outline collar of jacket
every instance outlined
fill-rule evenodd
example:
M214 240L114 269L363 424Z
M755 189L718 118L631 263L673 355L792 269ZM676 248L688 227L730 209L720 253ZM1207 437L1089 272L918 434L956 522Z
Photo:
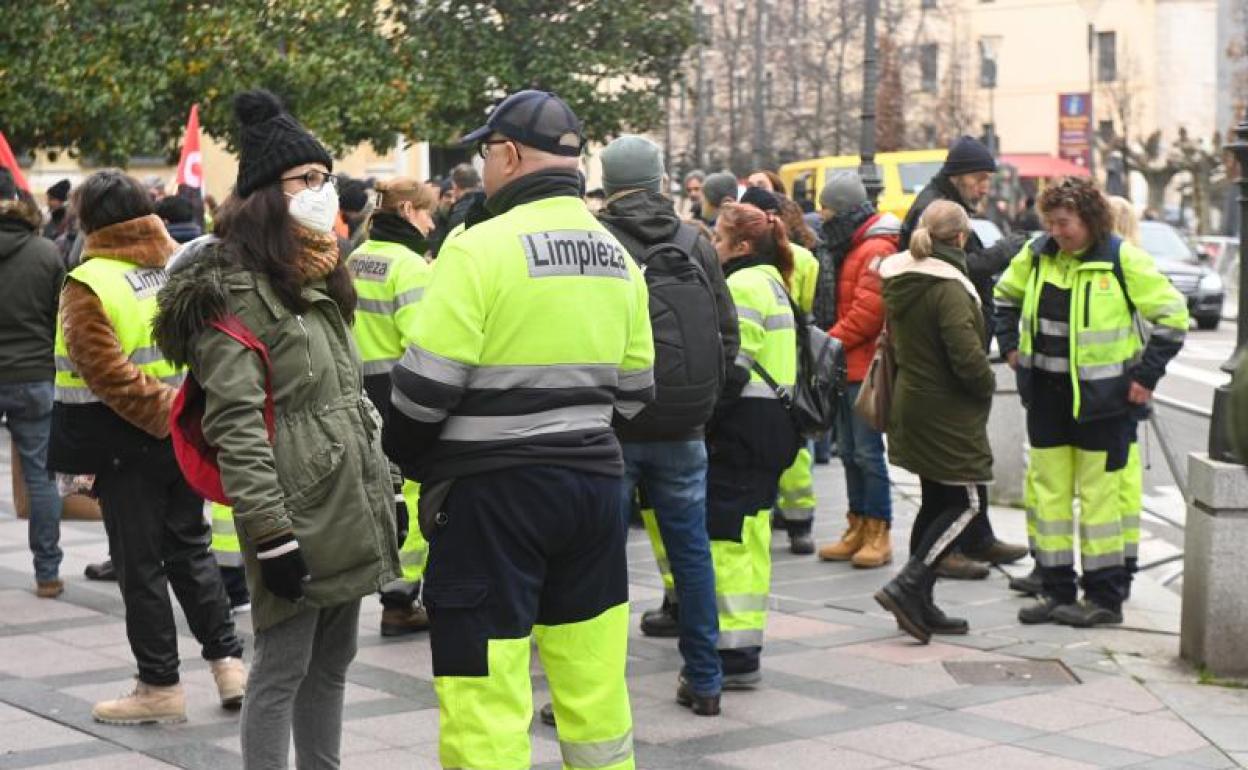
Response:
M968 214L974 214L972 210L963 199L959 191L950 178L942 173L938 173L932 180L932 184L937 190L943 198L956 203L964 208Z
M752 255L748 255L731 260L723 265L725 279L734 273L746 268L758 266L770 266L778 270L778 267L772 262L765 258Z
M160 216L151 214L121 222L96 230L86 237L82 257L83 261L98 256L132 263L141 267L163 268L172 254L177 250L178 245L169 235Z
M492 216L497 216L505 213L518 206L554 197L581 197L580 173L574 170L556 169L546 169L537 171L514 180L498 190L485 201L485 207Z
M932 258L938 259L952 265L957 268L960 272L969 276L966 254L962 249L952 245L937 242L933 242L933 249Z
M423 256L428 249L428 243L426 237L415 226L399 215L384 211L379 211L374 214L369 226L369 240L381 241L397 243L409 249L418 255Z

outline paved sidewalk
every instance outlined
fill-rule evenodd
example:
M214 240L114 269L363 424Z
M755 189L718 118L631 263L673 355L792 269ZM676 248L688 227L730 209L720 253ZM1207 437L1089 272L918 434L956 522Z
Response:
M1007 591L1003 571L980 583L939 584L941 605L970 617L972 634L920 647L901 635L870 598L887 576L789 555L782 534L776 537L773 604L764 659L764 686L755 692L728 693L720 719L695 718L672 701L679 658L673 641L644 639L636 630L639 613L660 601L660 584L644 533L635 529L628 545L634 610L629 670L639 767L653 770L746 768L1040 768L1057 770L1098 767L1199 768L1248 767L1248 691L1199 685L1196 674L1176 660L1179 599L1146 576L1138 579L1123 628L1085 632L1056 626L1019 627L1014 616L1024 602ZM237 715L216 708L210 675L183 623L181 633L190 721L183 726L120 729L91 722L91 702L126 691L133 671L116 586L85 581L81 569L106 553L100 524L64 524L66 594L57 602L35 599L24 523L12 518L6 447L0 453L0 768L135 770L173 767L222 769L239 767ZM378 636L380 606L366 600L358 657L349 674L343 757L344 768L437 768L437 713L426 637L396 641ZM815 472L820 501L817 534L825 540L838 534L845 502L838 463ZM913 485L903 478L897 488L895 543L903 552L915 508ZM535 767L559 768L555 732L537 724L532 729ZM1021 512L1000 510L992 515L1001 535L1018 539L1024 530ZM535 702L545 701L545 683L535 662ZM1047 682L1046 674L1056 674L1067 683ZM239 627L250 632L246 614Z

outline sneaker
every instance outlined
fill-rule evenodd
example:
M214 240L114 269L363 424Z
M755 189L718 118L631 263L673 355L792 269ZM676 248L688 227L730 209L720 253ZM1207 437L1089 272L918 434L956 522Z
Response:
M54 599L63 594L64 588L64 584L62 580L58 579L44 581L44 580L37 581L35 593L38 598Z
M1101 625L1111 625L1120 624L1124 621L1121 610L1113 610L1086 599L1078 603L1065 605L1055 608L1052 614L1052 620L1057 623L1080 628L1086 628Z
M240 708L244 697L248 675L241 659L234 657L227 657L209 662L219 695L222 707L231 710Z
M384 609L381 618L381 635L387 637L399 636L412 634L427 630L429 626L429 621L426 609L417 601L408 607Z
M186 722L185 694L181 683L168 686L157 686L138 681L131 693L114 700L101 701L93 707L92 716L95 721L106 724L126 726L149 724L173 724Z
M1054 622L1054 614L1056 610L1063 606L1058 600L1050 597L1042 597L1036 602L1020 610L1018 614L1019 623L1030 625Z
M722 688L725 690L751 690L756 688L761 682L761 670L756 669L752 671L736 673L724 673Z
M111 558L98 563L90 564L84 569L84 575L89 579L95 581L117 581L117 575Z
M680 634L679 621L679 605L666 599L659 609L647 611L643 613L640 624L640 629L645 636L656 638L678 638Z
M719 693L711 695L701 695L694 692L684 677L680 676L678 680L678 685L676 695L676 700L679 705L689 708L695 715L704 716L718 716L721 712L720 705L721 697Z
M815 553L815 542L810 532L790 534L789 539L789 549L791 553L798 555L809 555Z
M991 574L988 565L972 560L957 551L953 551L948 554L936 565L936 572L937 576L949 579L962 580L984 580Z
M545 703L539 710L539 718L542 723L551 727L556 727L556 720L553 708L553 703Z

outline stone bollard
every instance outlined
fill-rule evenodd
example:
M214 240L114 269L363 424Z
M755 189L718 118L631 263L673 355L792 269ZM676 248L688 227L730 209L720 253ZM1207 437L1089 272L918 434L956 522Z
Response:
M1026 447L1027 443L1026 414L1018 395L1015 374L1008 365L1001 363L992 365L996 378L997 386L988 423L988 431L993 457L993 473L995 482L989 489L989 499L992 504L1019 508L1023 507L1024 480L1027 464Z
M1187 661L1207 668L1214 676L1242 678L1248 675L1248 574L1248 466L1211 460L1205 453L1191 453L1189 457L1189 482L1190 498L1186 520L1181 635L1181 655Z

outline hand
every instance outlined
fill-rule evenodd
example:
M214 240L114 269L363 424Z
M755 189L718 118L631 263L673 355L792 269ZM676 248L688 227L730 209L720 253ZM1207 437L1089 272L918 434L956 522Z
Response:
M1014 370L1017 370L1019 365L1019 353L1017 349L1006 353L1006 360L1009 367Z
M1135 381L1131 381L1126 399L1131 403L1137 405L1147 405L1150 401L1154 392Z
M310 576L300 550L299 545L293 534L288 532L257 545L257 557L260 563L262 584L275 595L290 602L296 602L304 596L303 584L309 580Z

